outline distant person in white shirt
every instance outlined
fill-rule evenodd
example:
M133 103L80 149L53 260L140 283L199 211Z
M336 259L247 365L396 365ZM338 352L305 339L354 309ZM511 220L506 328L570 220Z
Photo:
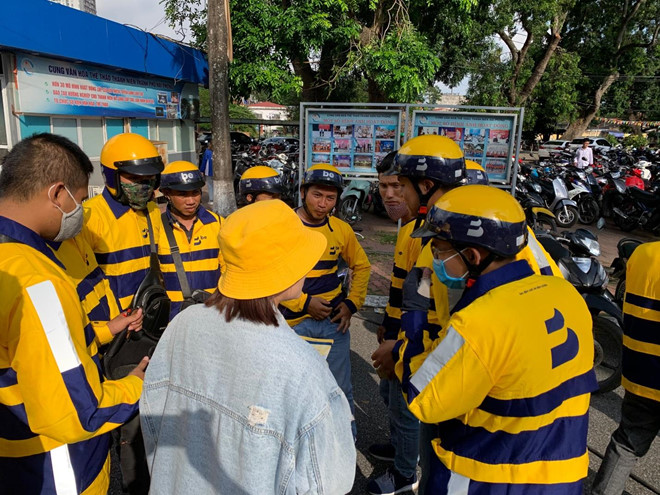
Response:
M582 147L577 149L576 155L574 161L575 166L581 169L583 169L593 165L593 150L589 147L590 141L588 138L583 141Z

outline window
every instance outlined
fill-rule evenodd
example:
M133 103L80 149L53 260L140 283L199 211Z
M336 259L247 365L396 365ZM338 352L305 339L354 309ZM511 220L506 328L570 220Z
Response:
M51 118L52 129L52 133L63 136L75 143L78 144L78 139L77 120L74 118Z
M148 122L149 134L149 139L154 140L158 140L157 121L153 120L149 120Z
M183 121L180 125L180 139L178 139L179 147L179 151L195 151L194 132L194 126L191 122Z
M162 120L158 122L158 140L167 142L167 147L168 151L176 151L173 126L173 121L166 120Z
M149 137L149 127L147 119L131 119L131 132L138 134L148 139Z
M106 132L107 140L115 136L124 132L124 128L123 119L106 119Z
M103 126L103 120L99 118L100 119L81 119L80 121L83 151L90 157L99 157L104 143Z

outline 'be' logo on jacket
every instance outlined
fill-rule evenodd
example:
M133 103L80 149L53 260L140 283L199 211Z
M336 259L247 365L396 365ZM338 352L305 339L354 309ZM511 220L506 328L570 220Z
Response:
M556 346L551 349L552 361L552 370L568 362L577 356L579 349L579 342L576 333L571 329L567 327L567 338L563 343ZM545 322L547 333L551 334L564 328L565 321L563 316L556 308L555 311L554 316Z

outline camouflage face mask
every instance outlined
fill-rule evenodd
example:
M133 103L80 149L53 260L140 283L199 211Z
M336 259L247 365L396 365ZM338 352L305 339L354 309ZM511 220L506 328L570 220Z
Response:
M148 201L152 198L157 180L154 177L147 182L127 183L121 183L120 186L125 196L130 207L135 210L142 210L146 208Z

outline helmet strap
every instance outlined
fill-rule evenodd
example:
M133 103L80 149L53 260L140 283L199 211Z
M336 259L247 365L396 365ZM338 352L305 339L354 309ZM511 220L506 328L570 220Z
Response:
M411 181L420 201L419 205L415 224L414 229L419 228L422 223L426 218L428 211L428 202L433 195L441 186L433 180L433 185L426 194L422 192L417 181Z
M468 288L472 287L476 281L476 280L489 265L499 257L495 253L489 252L487 256L477 265L470 263L465 256L462 251L465 247L471 247L469 246L465 246L462 248L455 247L456 250L468 269L468 279L466 284Z

